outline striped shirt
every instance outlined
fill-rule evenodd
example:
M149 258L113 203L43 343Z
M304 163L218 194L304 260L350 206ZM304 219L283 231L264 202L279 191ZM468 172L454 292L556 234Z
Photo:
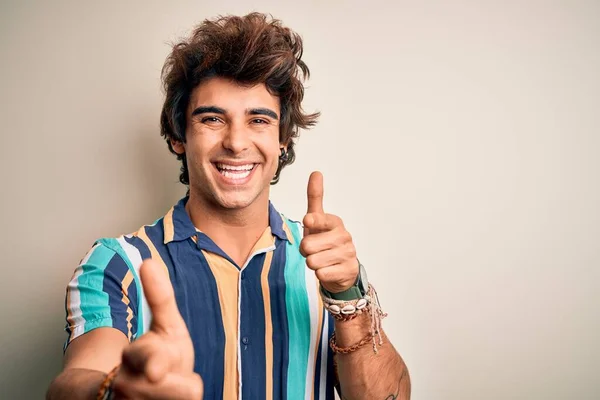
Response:
M164 217L132 234L98 240L80 263L67 287L66 304L68 338L65 347L75 338L98 327L114 327L133 341L149 329L151 317L139 277L139 269L143 259L153 258L166 268L173 286L178 307L190 333L195 351L195 371L202 376L204 383L204 399L333 399L335 379L332 353L327 343L333 332L333 319L324 310L318 291L318 282L299 251L302 229L300 223L287 219L269 203L269 225L259 239L244 266L239 266L206 235L195 228L185 209L186 197L178 202Z

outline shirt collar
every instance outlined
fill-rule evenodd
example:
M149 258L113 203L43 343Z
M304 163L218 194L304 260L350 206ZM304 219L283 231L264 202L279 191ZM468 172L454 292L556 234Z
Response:
M164 236L164 244L174 241L180 241L185 240L196 235L197 231L186 211L185 206L189 198L186 196L180 200L169 211L163 218ZM273 235L283 240L291 241L286 232L287 231L284 219L280 213L275 208L269 200L269 224Z

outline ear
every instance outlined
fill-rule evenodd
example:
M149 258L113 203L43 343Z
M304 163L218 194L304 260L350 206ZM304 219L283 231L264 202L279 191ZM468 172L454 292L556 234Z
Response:
M181 155L185 153L185 148L183 143L174 139L170 139L170 143L172 147L176 154Z
M281 143L280 141L280 150L284 150L287 154L288 147L288 143Z

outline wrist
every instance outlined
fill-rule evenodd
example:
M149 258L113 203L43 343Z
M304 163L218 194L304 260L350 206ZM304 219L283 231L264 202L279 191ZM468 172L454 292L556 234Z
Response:
M367 295L369 283L367 277L366 270L362 264L357 259L359 266L359 271L355 281L352 286L351 286L345 290L339 292L335 292L328 290L320 283L320 288L321 294L324 298L328 298L334 300L348 301L357 300L362 298Z
M96 396L96 400L109 400L114 398L113 393L113 384L114 380L120 369L120 364L115 367L107 374L100 387Z

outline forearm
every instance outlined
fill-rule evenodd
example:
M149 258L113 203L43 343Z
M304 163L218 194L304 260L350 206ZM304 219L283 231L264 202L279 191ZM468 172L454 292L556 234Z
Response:
M90 400L95 399L99 389L106 375L105 373L96 370L76 368L65 369L51 384L46 395L46 400Z
M385 399L408 400L410 396L410 379L406 365L386 336L382 332L383 344L377 347L377 353L374 353L371 341L355 351L345 354L336 354L337 369L341 387L341 395L344 400L365 399ZM336 342L339 347L346 348L358 343L370 333L371 320L369 314L365 313L350 321L335 321ZM376 337L377 344L379 339Z

